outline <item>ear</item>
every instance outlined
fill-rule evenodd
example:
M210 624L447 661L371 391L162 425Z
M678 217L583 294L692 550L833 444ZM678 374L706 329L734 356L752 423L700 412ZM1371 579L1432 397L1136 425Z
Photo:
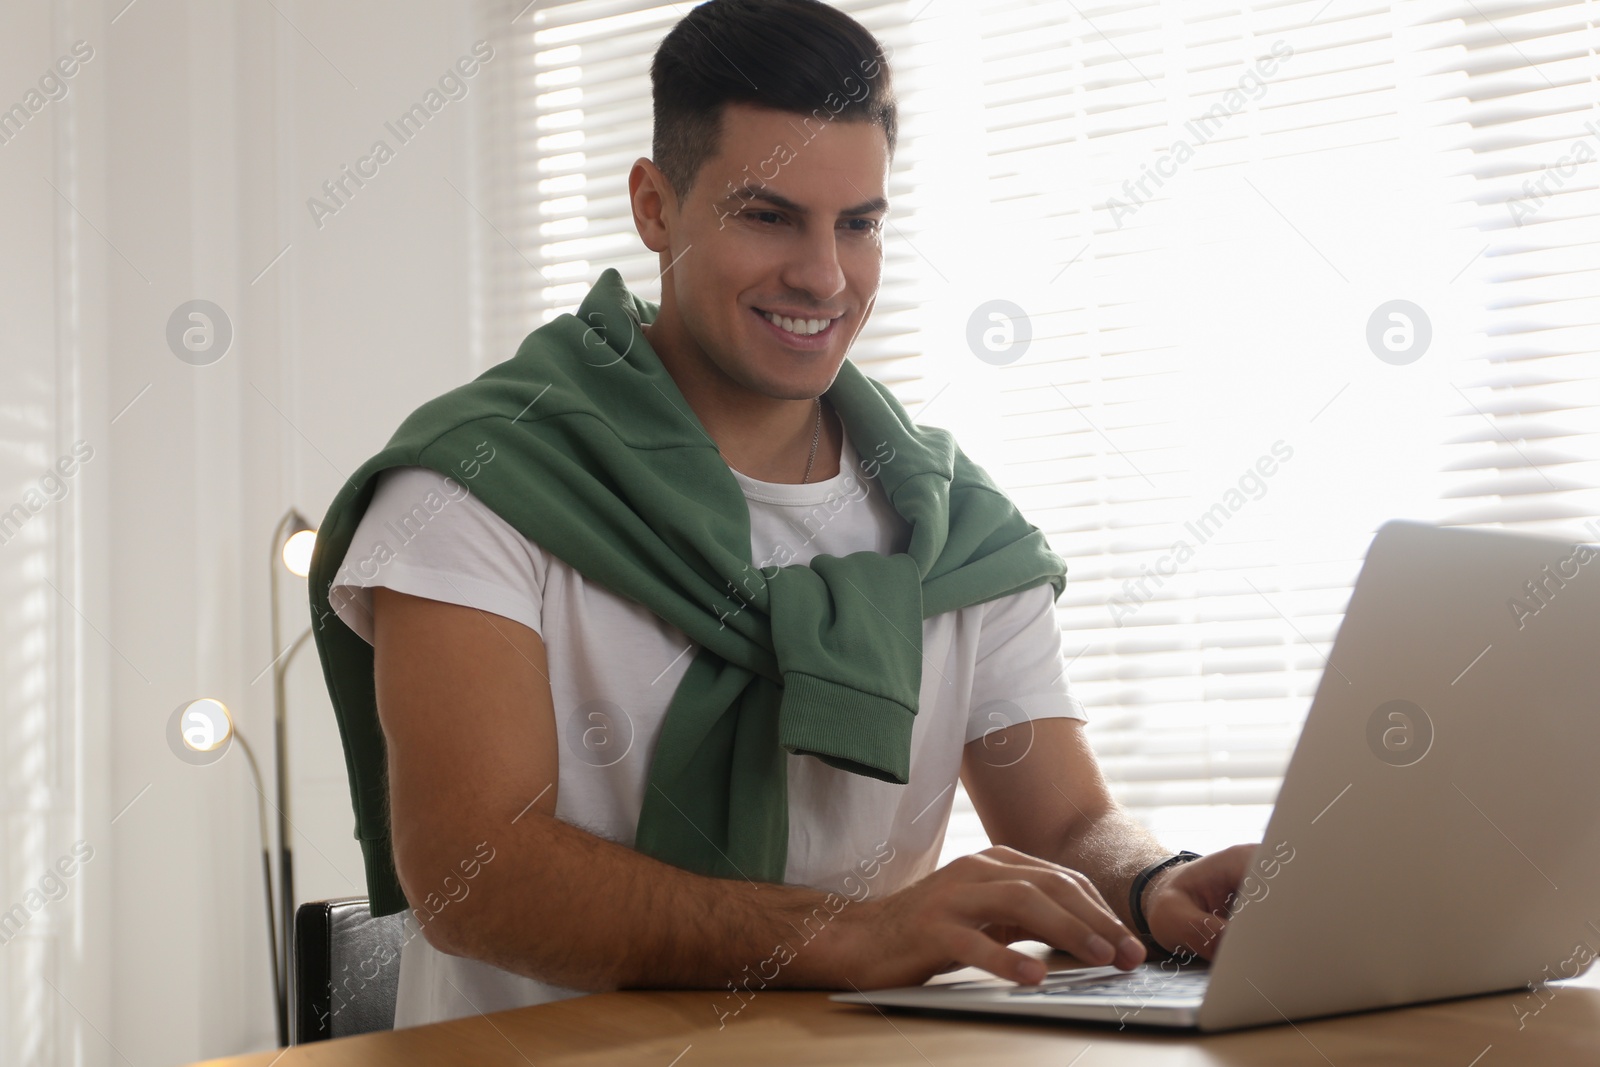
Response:
M663 252L670 247L670 230L679 213L679 206L671 185L652 161L645 157L639 157L629 174L630 199L636 228L644 244L653 252Z

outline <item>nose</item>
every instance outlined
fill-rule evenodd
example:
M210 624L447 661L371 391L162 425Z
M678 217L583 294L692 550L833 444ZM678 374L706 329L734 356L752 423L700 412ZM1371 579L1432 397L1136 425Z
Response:
M818 227L800 240L783 273L784 283L796 291L806 293L819 305L826 304L845 288L846 280L837 252L837 236L831 228Z

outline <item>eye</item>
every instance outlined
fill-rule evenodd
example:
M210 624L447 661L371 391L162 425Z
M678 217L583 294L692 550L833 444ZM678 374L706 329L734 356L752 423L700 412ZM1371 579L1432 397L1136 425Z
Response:
M776 219L782 219L781 213L771 210L759 210L753 211L741 212L742 215L756 220L760 220L766 216L770 216Z
M847 220L850 223L864 223L865 227L853 228L852 232L864 234L875 234L881 230L882 224L880 220L869 219L865 218L856 218Z

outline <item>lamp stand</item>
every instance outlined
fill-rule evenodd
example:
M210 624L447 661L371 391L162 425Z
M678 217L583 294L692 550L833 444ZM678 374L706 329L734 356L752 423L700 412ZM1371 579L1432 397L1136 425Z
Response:
M239 743L247 759L258 796L258 814L269 941L280 1047L288 1046L286 988L280 967L279 946L276 924L270 856L270 842L266 809L266 798L257 760L242 733L235 729L232 735Z
M276 775L276 803L279 853L280 925L283 932L281 947L276 945L275 969L279 976L279 1028L283 1046L288 1045L288 985L291 972L295 900L291 831L286 708L286 673L292 658L311 634L310 625L286 648L281 644L279 614L279 554L285 542L285 533L292 524L306 525L298 512L291 508L279 522L272 539L270 569L271 632L274 656L273 661L274 735Z

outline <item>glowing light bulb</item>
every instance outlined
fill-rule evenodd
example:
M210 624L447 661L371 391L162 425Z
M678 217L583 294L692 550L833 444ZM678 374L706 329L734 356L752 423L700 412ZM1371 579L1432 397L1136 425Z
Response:
M204 753L215 751L226 745L232 734L231 716L226 706L220 701L210 698L200 698L190 703L184 708L180 721L180 733L184 746L195 752Z
M295 533L285 541L281 553L283 563L289 571L299 577L306 577L309 573L316 536L316 530L302 530Z

